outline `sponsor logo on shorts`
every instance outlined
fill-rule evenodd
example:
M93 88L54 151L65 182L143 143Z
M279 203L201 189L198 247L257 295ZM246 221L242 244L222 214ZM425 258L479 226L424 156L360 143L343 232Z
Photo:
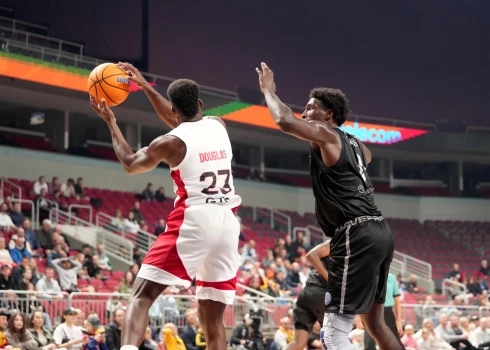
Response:
M325 305L329 305L331 303L332 299L331 294L328 292L326 292L325 297Z

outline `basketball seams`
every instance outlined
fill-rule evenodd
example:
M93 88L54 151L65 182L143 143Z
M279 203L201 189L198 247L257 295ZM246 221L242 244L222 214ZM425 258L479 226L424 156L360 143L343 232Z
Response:
M118 102L110 95L105 91L104 84L111 88L109 90L113 89L117 89L125 92L129 94L130 93L130 89L127 90L121 87L113 85L106 80L106 79L117 76L122 76L126 77L127 73L123 70L113 64L109 63L102 68L104 69L100 69L102 65L97 66L93 72L88 78L89 80L89 84L92 83L92 84L88 90L90 95L94 95L98 102L99 100L99 94L101 99L105 97L108 101L110 101L109 105L119 105L122 101ZM108 68L113 73L115 69L117 72L106 77L104 75ZM123 93L118 93L115 91L113 91L115 97L119 97ZM91 93L92 89L95 85L95 93ZM101 91L100 93L98 90L97 83ZM96 76L92 78L93 74Z

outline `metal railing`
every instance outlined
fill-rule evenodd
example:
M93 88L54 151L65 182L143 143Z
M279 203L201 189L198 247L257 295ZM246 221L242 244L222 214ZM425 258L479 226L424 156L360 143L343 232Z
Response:
M22 191L20 186L10 181L6 178L4 177L0 177L0 197L4 198L8 196L10 196L13 198L21 199L22 197Z
M390 265L390 273L394 274L396 276L401 273L402 277L405 273L405 264L401 261L397 259L393 259Z
M403 262L406 268L406 273L414 274L420 277L428 280L432 280L432 265L426 262L403 253L396 251L394 253L394 259L396 259Z
M71 54L68 52L50 49L43 46L23 42L11 39L0 37L0 43L4 42L3 50L7 52L11 52L15 53L16 50L29 50L34 54L33 57L48 61L67 65L84 69L91 70L102 63L106 63L106 60ZM239 98L236 92L221 89L199 84L201 92L205 94L226 99L230 101L235 101ZM144 77L151 83L154 83L158 85L168 85L176 79L149 73L141 72Z
M4 26L0 26L0 33L3 33L2 37L26 43L26 45L33 45L40 46L47 45L51 49L56 51L60 53L66 51L76 53L79 57L83 57L84 45L69 41L59 39L43 35L32 33L27 31L21 30L15 28L11 28Z
M36 24L7 17L3 16L0 16L0 20L2 24L2 25L11 27L15 30L32 28L34 30L40 30L45 32L47 35L49 31L49 27L42 25Z
M95 220L95 224L100 227L102 227L106 230L111 232L114 234L119 235L124 239L126 239L130 241L144 253L148 252L151 247L156 240L157 236L145 231L139 230L135 233L127 232L112 225L112 216L109 215L103 212L97 212Z
M442 282L442 294L447 296L462 295L466 295L468 294L468 290L465 284L455 281L454 280L445 278Z
M70 204L68 208L68 214L71 216L77 216L77 214L73 212L73 209L87 209L89 212L89 223L92 224L93 222L93 208L91 205L85 204Z
M278 226L278 224L281 224L286 225L287 231L290 236L292 234L291 217L288 215L278 210L271 210L271 228L279 227Z
M74 238L83 243L88 244L93 247L100 243L104 244L108 255L112 258L129 265L133 263L133 256L134 244L129 240L103 228L86 221L56 208L51 208L49 214L49 219L56 225L60 225L63 233L64 233Z

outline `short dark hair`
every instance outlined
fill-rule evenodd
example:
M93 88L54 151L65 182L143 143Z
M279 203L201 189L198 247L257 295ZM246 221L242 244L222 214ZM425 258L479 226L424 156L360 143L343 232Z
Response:
M314 98L322 102L322 104L333 112L333 118L338 126L341 126L346 120L350 111L349 106L349 102L345 94L341 90L337 89L321 87L322 88L316 88L311 90L309 98Z
M198 84L194 81L187 79L178 79L170 84L168 88L167 93L169 99L172 104L180 113L180 114L186 118L192 118L198 113L199 109L199 88Z

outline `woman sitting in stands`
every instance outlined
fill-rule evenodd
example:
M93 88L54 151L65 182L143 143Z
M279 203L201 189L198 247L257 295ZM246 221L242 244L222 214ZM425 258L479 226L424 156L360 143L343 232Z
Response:
M54 343L54 341L51 333L48 329L44 328L44 313L42 309L43 308L39 308L31 314L30 319L30 326L29 330L33 337L33 338L37 343L37 348L44 350L54 350L58 348Z
M54 341L58 348L66 348L70 350L81 350L84 346L89 341L89 337L84 337L81 329L74 324L77 311L72 307L68 307L64 309L63 314L64 322L57 327L53 333L53 337Z
M15 312L10 315L7 328L4 332L4 335L9 345L14 348L18 348L22 350L33 350L38 348L37 342L34 339L31 333L27 329L26 321L24 315L19 312Z
M130 294L132 291L134 281L134 277L132 273L129 271L127 272L126 272L124 277L119 286L119 293L124 294Z
M111 225L115 227L119 230L122 230L124 226L124 217L122 214L122 212L120 208L116 209L115 213L111 220Z

